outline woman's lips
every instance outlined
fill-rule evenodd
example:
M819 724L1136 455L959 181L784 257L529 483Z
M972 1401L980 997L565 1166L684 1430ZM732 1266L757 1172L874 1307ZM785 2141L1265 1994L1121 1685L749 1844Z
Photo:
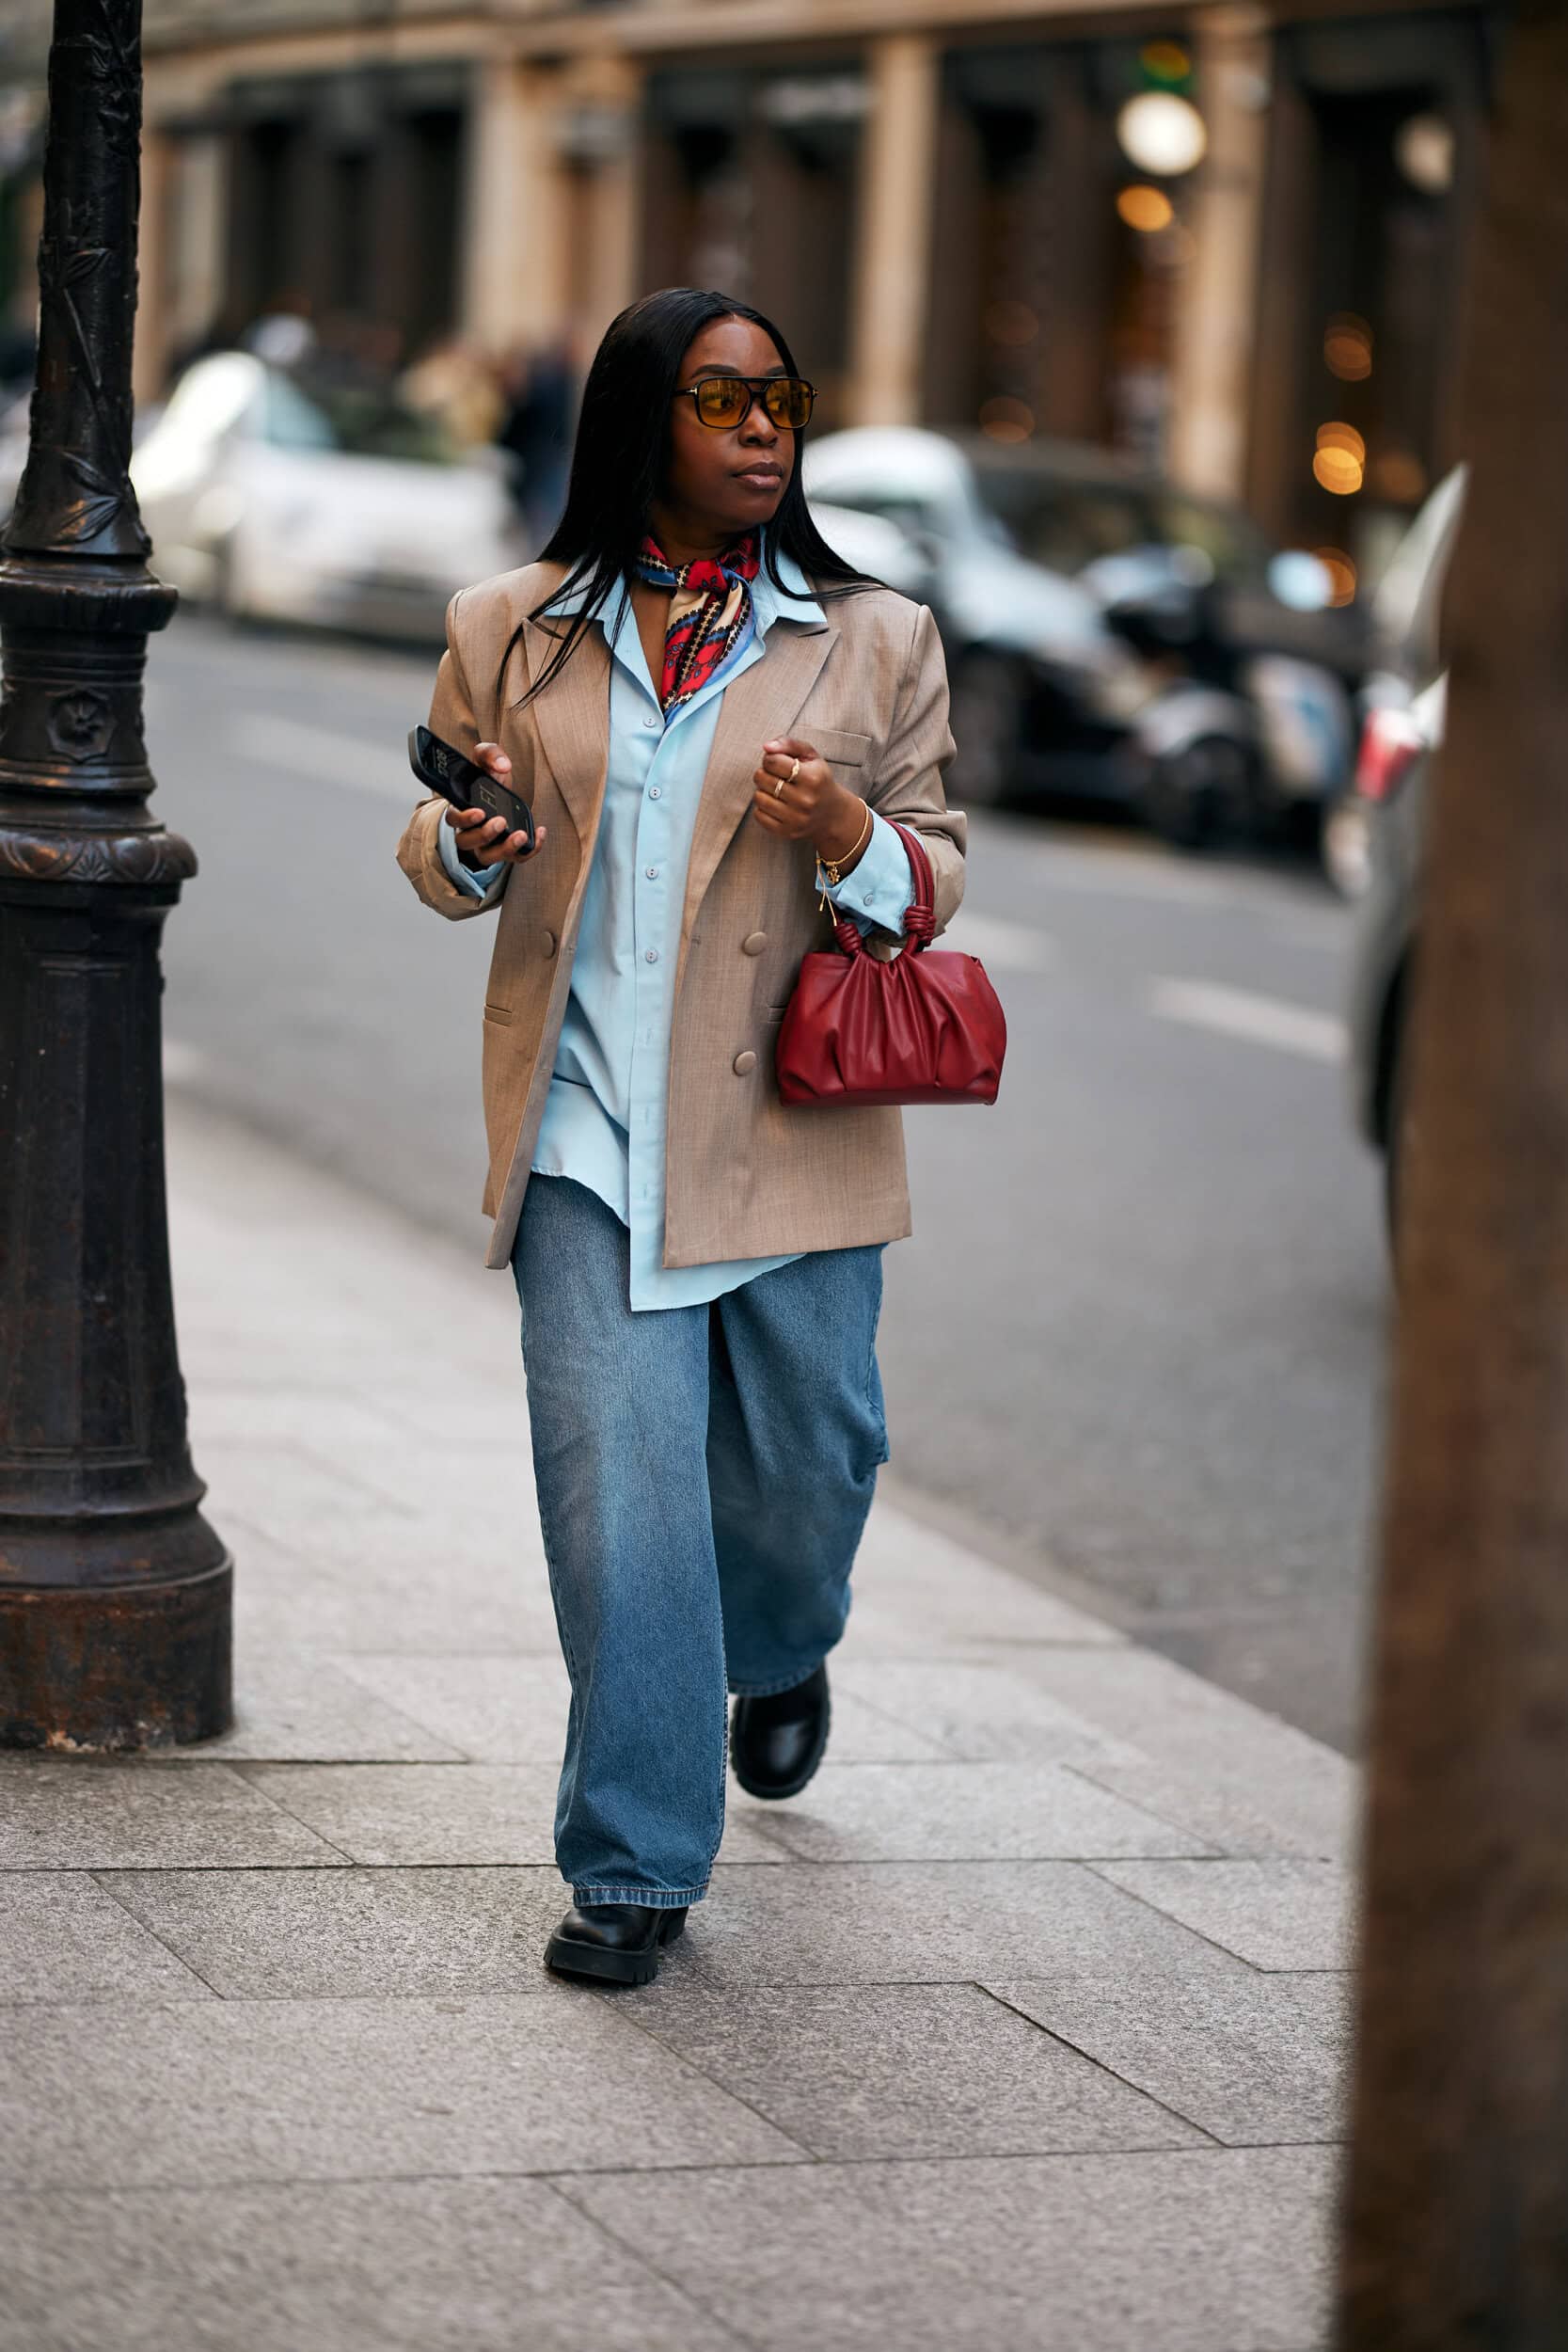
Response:
M736 478L752 486L759 488L772 488L778 486L783 481L782 469L769 466L742 469L737 472Z

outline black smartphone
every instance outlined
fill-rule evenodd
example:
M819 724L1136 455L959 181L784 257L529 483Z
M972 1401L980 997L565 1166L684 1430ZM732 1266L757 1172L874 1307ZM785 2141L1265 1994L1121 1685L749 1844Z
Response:
M523 832L529 850L534 847L534 828L531 808L520 797L490 776L486 770L420 724L409 730L408 752L411 768L419 780L459 810L481 807L487 818L500 817L505 820L508 834Z

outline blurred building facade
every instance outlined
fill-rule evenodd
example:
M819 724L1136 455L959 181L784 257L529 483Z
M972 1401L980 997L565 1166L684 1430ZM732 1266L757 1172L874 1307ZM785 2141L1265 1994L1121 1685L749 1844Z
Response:
M373 322L409 358L451 334L490 351L568 347L582 361L611 314L640 290L678 281L721 286L777 316L820 391L823 422L919 421L1116 443L1165 465L1192 486L1241 498L1284 540L1370 550L1454 459L1458 353L1494 25L1490 7L1390 1L1353 16L1309 0L1196 0L1153 11L1078 0L603 0L440 5L441 0L147 0L147 178L139 387L154 394L179 358L279 309ZM1150 95L1183 104L1199 124L1196 165L1167 143L1130 154L1128 102ZM24 0L0 71L22 82L48 9Z

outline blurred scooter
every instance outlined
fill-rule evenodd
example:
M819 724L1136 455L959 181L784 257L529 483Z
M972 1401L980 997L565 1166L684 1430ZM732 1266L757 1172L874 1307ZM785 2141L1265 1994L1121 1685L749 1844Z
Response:
M1325 666L1238 632L1204 550L1180 545L1140 547L1087 565L1080 579L1097 593L1107 623L1143 661L1150 689L1121 755L1134 766L1133 792L1151 828L1168 842L1190 850L1214 846L1238 832L1313 833L1349 773L1354 741L1352 703L1344 682ZM1302 612L1327 601L1330 583L1315 558L1288 552L1271 565L1270 586L1282 604Z

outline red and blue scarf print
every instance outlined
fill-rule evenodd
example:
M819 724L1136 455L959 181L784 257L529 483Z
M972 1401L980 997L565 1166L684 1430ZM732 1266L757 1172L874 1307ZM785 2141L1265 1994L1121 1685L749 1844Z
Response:
M636 566L641 580L672 593L659 697L667 715L695 693L712 677L745 633L752 614L752 587L760 566L760 546L756 534L746 534L714 559L700 558L677 568L670 563L652 537L644 537Z

